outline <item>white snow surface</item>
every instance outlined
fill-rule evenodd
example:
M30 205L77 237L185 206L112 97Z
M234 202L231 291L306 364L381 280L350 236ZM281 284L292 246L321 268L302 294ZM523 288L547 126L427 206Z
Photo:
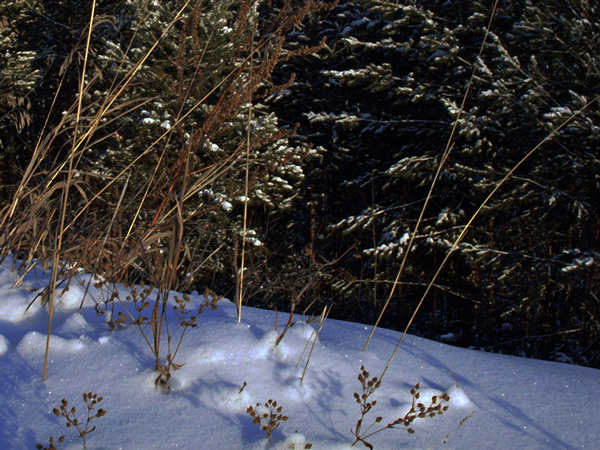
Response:
M361 350L371 328L362 324L327 320L315 344L303 382L300 378L310 349L303 351L319 326L299 316L277 347L274 342L287 321L287 315L244 306L239 324L235 305L227 300L219 301L217 310L200 314L197 328L187 330L175 362L186 364L173 375L170 391L155 387L154 359L135 325L109 332L105 317L96 313L94 298L101 296L92 286L85 292L90 275L80 275L56 304L52 326L47 380L41 381L49 313L37 302L26 308L48 282L48 275L36 269L28 273L18 287L11 287L20 277L10 270L13 261L6 261L0 268L0 449L33 449L38 442L48 446L48 437L66 435L63 450L83 448L76 432L52 412L65 397L83 423L87 417L81 394L92 391L102 397L106 415L91 421L97 428L86 436L88 450L143 449L300 449L310 442L314 450L365 448L360 442L354 446L351 432L360 416L360 408L352 394L362 391L357 376L363 364L372 376L380 376L401 334L379 328L366 351ZM408 335L372 398L378 402L364 419L363 430L379 415L384 425L404 415L410 407L410 388L420 382L422 402L445 391L450 395L449 410L441 416L413 421L414 435L403 429L386 429L366 440L377 449L599 449L600 425L595 405L600 388L600 370L462 349ZM269 399L276 400L288 418L273 433L271 443L246 411L250 405L260 411ZM192 294L191 303L198 306L203 297ZM173 315L170 331L178 325Z

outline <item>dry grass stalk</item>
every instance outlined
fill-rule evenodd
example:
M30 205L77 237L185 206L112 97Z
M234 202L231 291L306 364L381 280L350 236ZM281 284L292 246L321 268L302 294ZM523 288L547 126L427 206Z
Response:
M547 134L545 138L536 145L520 160L516 163L494 187L463 227L459 235L455 240L431 279L413 312L382 373L380 379L384 376L415 319L432 287L436 286L436 281L451 256L458 246L477 217L501 187L511 178L524 162L540 149L545 143L549 141L561 130L577 117L600 99L600 95L598 95L578 110L572 114L564 121ZM474 67L450 135L419 217L412 233L402 260L400 268L393 283L392 288L385 303L369 336L362 349L366 349L397 287L415 237L434 189L435 184L452 148L454 136L458 126L458 122L469 94L475 74L475 67ZM483 41L480 47L478 58L480 60L498 5L498 0L493 5Z
M477 67L475 63L468 82L456 118L454 122L443 153L422 208L410 238L400 266L389 294L367 339L363 347L365 351L369 343L383 316L393 296L398 285L415 238L424 216L438 179L449 155L452 150L454 138L468 97L475 78ZM489 21L485 30L485 34L478 53L477 62L481 59L499 1L495 0L494 4L491 11ZM416 310L420 309L417 306Z
M301 376L300 381L302 383L306 373L311 357L317 341L324 325L329 315L331 308L325 306L321 315L319 326L316 332L311 334L311 338L314 336L312 343L303 372ZM305 348L300 356L299 361L302 357L306 348ZM310 342L310 338L307 342L307 346Z

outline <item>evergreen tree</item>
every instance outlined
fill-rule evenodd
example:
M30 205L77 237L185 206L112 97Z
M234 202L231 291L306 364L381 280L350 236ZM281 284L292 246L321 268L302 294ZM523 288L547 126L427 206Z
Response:
M322 58L311 57L311 66L319 72L303 75L286 99L305 120L301 132L320 146L323 164L313 167L307 182L313 198L318 198L319 252L329 258L356 243L358 251L339 268L346 273L346 283L340 283L343 313L370 322L389 290L441 158L455 119L459 123L450 154L426 211L398 294L383 323L402 328L426 285L465 224L504 175L541 141L544 145L526 161L484 209L448 264L418 321L416 330L432 337L453 333L462 343L539 357L562 358L597 366L599 354L590 347L598 335L598 259L597 181L598 107L595 103L558 132L546 139L553 130L597 95L598 63L589 44L598 40L597 10L585 2L551 2L538 7L530 2L501 1L481 57L477 58L491 14L491 2L405 2L358 1L344 3L314 26L314 36L327 35L330 53ZM458 118L460 105L474 67L474 82L462 115Z
M36 219L15 212L14 234L0 230L2 244L9 235L23 252L51 250L56 233L38 234L58 226L57 212L73 140L83 136L70 197L69 219L77 222L63 238L67 257L115 279L165 281L158 268L176 265L177 279L168 286L190 291L208 285L228 295L240 273L243 228L246 223L246 297L251 304L295 308L304 300L315 311L333 298L333 316L372 323L388 295L455 122L458 128L418 233L403 278L382 325L402 329L424 289L462 229L499 181L532 149L543 142L482 210L442 273L413 330L434 338L452 333L460 344L599 366L600 354L592 345L600 338L598 157L599 123L598 91L600 68L594 47L600 36L597 7L583 0L553 1L540 5L524 0L501 0L489 31L492 1L469 2L350 0L337 5L319 2L193 1L179 13L185 2L130 1L97 2L79 120L77 104L91 10L90 2L10 0L0 3L0 111L2 196L7 204L32 157L37 163L20 208L33 207ZM463 111L459 109L473 72L473 82ZM245 218L247 167L250 190ZM33 155L38 141L45 152ZM78 210L93 197L93 206Z

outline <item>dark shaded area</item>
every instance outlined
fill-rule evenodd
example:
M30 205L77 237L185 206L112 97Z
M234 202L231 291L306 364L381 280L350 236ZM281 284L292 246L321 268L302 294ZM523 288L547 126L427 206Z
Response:
M600 63L593 44L600 41L599 10L583 0L549 1L540 6L521 1L500 1L481 58L477 59L494 2L410 1L400 5L377 1L355 0L310 15L303 26L286 30L284 48L297 54L295 58L279 57L271 79L266 54L256 56L265 71L254 97L251 184L248 225L254 244L246 246L244 300L249 305L320 314L324 305L333 303L331 317L373 324L388 296L446 146L473 70L473 82L445 163L416 236L402 277L380 325L402 330L432 277L466 224L509 170L520 166L479 213L430 292L410 332L463 346L600 367L600 159L600 106L594 100L600 84ZM59 84L62 90L48 127L56 126L74 101L89 10L39 1L33 9L11 1L0 4L2 49L0 89L1 175L0 195L8 202L25 170ZM146 149L186 104L201 98L248 54L248 47L231 48L232 37L224 32L252 2L198 3L163 40L136 80L136 86L118 101L132 112L106 124L106 138L86 152L81 166L91 174L113 176ZM232 298L239 275L245 170L241 160L222 178L212 181L189 207L185 230L186 258L179 268L178 289L187 290L209 287ZM141 216L144 223L153 223L165 197L179 184L177 176L186 164L199 174L234 152L247 130L248 110L238 98L245 78L225 86L178 127L164 153L167 170L158 178ZM99 2L100 20L94 32L90 67L105 75L86 100L92 116L114 79L134 66L136 53L148 48L174 15L174 6L154 6L136 32L138 13L124 2ZM124 176L89 213L90 230L114 209L125 182ZM126 232L126 223L142 199L142 187L130 196L110 233L116 243ZM153 172L158 156L147 156L128 182L143 187ZM151 261L141 256L125 275L131 281L152 279ZM69 135L58 135L49 166L68 149ZM268 7L262 5L262 35L270 33ZM320 44L326 37L326 45L317 52L301 50ZM522 159L542 141L542 146L522 163ZM241 34L235 43L252 43ZM88 182L94 192L95 177Z

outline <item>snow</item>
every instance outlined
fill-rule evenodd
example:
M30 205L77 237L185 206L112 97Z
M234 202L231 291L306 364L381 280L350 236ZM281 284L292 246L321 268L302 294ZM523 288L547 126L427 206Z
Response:
M564 117L570 117L574 114L573 113L570 108L566 107L552 107L550 111L550 112L544 114L544 118L549 119L559 118Z
M313 449L350 449L361 408L352 395L363 390L357 378L363 364L371 376L380 376L401 334L379 328L366 351L361 350L371 328L361 324L327 319L310 353L320 322L298 316L279 344L274 345L288 318L285 314L245 307L239 324L235 305L222 298L216 308L198 316L198 328L188 328L174 362L186 364L173 374L169 391L155 386L154 360L137 326L130 325L110 331L101 314L101 293L87 275L80 274L58 300L53 318L47 380L42 380L48 313L38 300L27 307L48 283L48 274L34 269L14 288L20 276L10 271L12 261L6 261L0 268L0 449L35 448L36 443L47 445L49 437L67 436L62 449L83 448L74 428L65 428L66 419L53 413L64 398L77 409L76 417L85 422L86 410L81 394L91 391L104 399L99 405L107 414L91 421L97 428L85 437L88 449L300 449L311 443ZM404 415L411 406L411 388L419 382L421 403L448 392L449 408L443 415L417 419L411 425L414 435L403 429L387 429L367 439L377 449L557 449L598 448L598 419L593 405L600 388L600 370L462 349L408 335L371 399L378 401L364 419L363 430L379 415L384 425ZM281 420L270 441L246 410L251 406L261 412L271 398L289 420ZM176 340L182 331L173 317L169 328ZM189 304L197 307L204 298L193 293ZM120 286L122 299L131 294ZM351 448L365 448L360 442Z

